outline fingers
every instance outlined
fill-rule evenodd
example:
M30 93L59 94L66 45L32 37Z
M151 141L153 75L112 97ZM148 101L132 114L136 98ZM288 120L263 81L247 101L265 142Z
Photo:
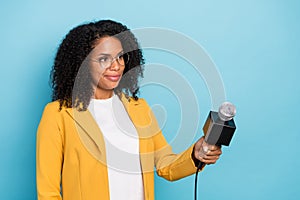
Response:
M220 156L222 153L222 151L219 147L218 149L212 150L207 150L209 151L205 154L208 156Z
M204 155L200 156L200 154L197 155L199 160L204 163L207 164L212 164L216 163L222 153L222 151L220 147L216 146L213 147L215 148L209 148L211 149L207 151Z
M215 157L206 158L208 157L200 158L199 159L200 161L206 164L215 164L219 158L219 156L213 156Z
M216 145L209 145L209 150L213 151L221 149L221 147Z
M215 145L211 145L205 142L204 137L202 137L195 143L194 150L194 157L202 162L206 164L214 164L219 158L222 153L221 146Z

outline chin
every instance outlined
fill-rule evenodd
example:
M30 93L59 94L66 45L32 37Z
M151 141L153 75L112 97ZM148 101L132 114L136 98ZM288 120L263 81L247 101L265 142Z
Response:
M107 90L113 90L118 87L119 84L109 84L111 85L106 85L108 86L103 89Z

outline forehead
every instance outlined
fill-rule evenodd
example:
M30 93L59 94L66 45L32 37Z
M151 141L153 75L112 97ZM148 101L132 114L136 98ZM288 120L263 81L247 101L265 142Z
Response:
M116 38L115 37L111 37L107 36L108 37L103 37L96 41L95 46L93 50L93 52L98 54L101 53L114 55L117 54L123 50L121 42Z

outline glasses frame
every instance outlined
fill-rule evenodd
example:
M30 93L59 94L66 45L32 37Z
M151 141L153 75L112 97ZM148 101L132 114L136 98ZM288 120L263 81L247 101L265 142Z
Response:
M103 62L102 64L100 60L102 58L100 57L97 59L88 59L91 61L99 63L100 67L104 69L109 69L116 60L118 64L122 66L124 66L129 63L130 57L128 53L122 53L120 54L116 55L118 56L112 57L112 56L108 54L109 55L104 55L109 57L109 65L105 66L103 66ZM120 63L120 57L123 57L124 61L124 65ZM126 56L126 60L125 58Z

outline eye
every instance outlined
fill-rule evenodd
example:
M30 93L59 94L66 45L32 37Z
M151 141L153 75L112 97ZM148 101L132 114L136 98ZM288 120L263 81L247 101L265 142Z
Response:
M120 54L122 55L119 55L117 59L119 60L123 60L124 58L124 54Z
M99 62L109 62L110 61L110 57L108 56L103 56L99 58Z
M129 59L129 55L126 53L119 55L118 59L124 61L126 63L128 63Z

